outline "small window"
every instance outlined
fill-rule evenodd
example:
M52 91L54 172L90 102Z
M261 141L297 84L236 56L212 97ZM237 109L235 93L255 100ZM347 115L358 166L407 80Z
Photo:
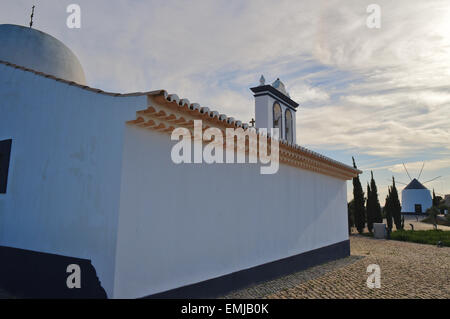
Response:
M11 139L7 140L0 141L0 193L5 194L6 192L7 187L8 175L10 160L10 155L12 140Z

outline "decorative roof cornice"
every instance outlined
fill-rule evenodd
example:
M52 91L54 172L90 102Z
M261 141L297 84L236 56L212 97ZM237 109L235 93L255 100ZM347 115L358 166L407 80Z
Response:
M294 109L298 107L299 105L298 103L294 101L289 97L278 90L271 85L262 85L264 86L259 86L251 88L249 89L253 92L255 96L261 95L265 92L269 92L273 95L275 96Z
M213 127L220 129L225 137L226 135L226 128L241 128L245 131L250 130L255 130L259 137L267 138L269 146L272 137L261 133L248 125L224 114L220 114L196 103L191 103L186 99L180 99L177 95L168 93L164 90L159 91L155 91L149 94L148 108L137 112L135 120L128 121L127 124L158 131L170 134L175 128L183 127L193 131L194 125L194 120L202 120L203 130ZM281 140L279 144L280 154L280 162L293 166L304 169L346 180L352 179L362 172L359 170L298 145L290 143L285 140ZM249 151L247 144L245 152Z

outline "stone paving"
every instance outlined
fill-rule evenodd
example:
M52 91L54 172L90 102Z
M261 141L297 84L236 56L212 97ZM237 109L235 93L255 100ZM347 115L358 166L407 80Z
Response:
M260 298L283 299L323 299L336 298L340 299L369 298L439 298L450 299L450 247L439 248L435 246L396 241L378 240L358 235L352 235L350 239L351 247L351 256L321 265L252 287L231 293L223 298ZM366 284L368 275L367 266L371 264L378 264L381 269L381 288L369 289ZM0 299L13 297L0 289Z
M356 298L450 298L450 247L439 248L435 246L396 241L378 240L353 234L350 238L351 246L351 256L343 259L318 266L275 280L229 294L223 298L274 298L278 299L345 298L351 299ZM367 268L370 264L378 264L381 269L381 288L369 289L366 283L368 277Z

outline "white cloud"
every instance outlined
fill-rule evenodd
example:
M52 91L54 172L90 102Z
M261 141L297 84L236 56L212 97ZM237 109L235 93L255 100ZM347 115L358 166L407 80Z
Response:
M330 99L330 95L325 91L319 88L308 85L304 83L300 83L290 87L289 91L290 95L293 99L299 100L303 104L319 102L323 102Z

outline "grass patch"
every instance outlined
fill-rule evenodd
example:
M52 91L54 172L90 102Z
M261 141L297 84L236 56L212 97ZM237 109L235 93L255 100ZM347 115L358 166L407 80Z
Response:
M418 230L414 231L410 230L398 230L391 233L391 239L395 240L425 244L436 245L440 240L444 246L450 247L450 231L444 231L439 229L437 230Z

